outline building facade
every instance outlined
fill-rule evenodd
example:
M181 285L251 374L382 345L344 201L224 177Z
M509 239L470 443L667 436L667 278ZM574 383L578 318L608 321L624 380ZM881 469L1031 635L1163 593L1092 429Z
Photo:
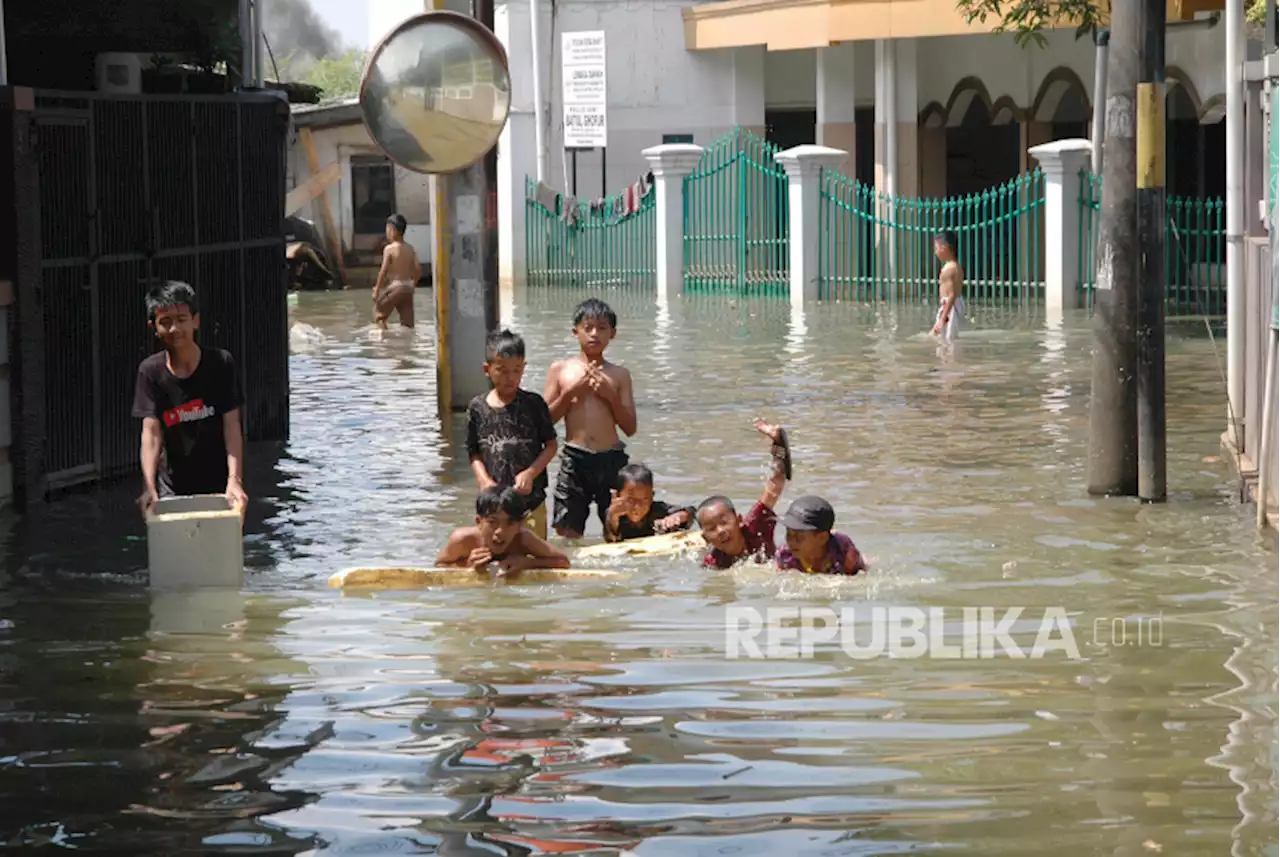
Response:
M782 147L816 142L851 153L842 168L847 175L895 195L941 197L983 191L1028 169L1030 145L1090 134L1097 48L1070 28L1046 31L1044 45L1019 46L1011 35L990 32L989 25L967 24L951 0L895 0L891 2L797 3L792 0L727 0L705 4L680 0L567 1L541 4L539 65L545 113L548 185L571 191L576 172L578 197L614 194L648 171L641 150L666 142L709 143L736 127L750 130ZM1209 10L1171 4L1167 49L1171 195L1209 196L1223 193L1224 29ZM502 276L517 277L524 268L524 180L535 173L534 53L528 0L497 7L496 30L508 52L512 74L512 112L499 145L499 210ZM563 152L561 126L560 34L601 29L606 35L609 151Z
M434 249L431 222L432 197L429 177L396 165L375 145L364 123L357 99L351 98L320 105L295 105L293 113L287 160L287 186L292 189L302 186L312 177L311 158L322 173L336 162L338 173L321 195L303 204L296 212L286 212L286 216L297 215L316 224L326 242L325 252L334 253L333 238L327 234L327 218L331 219L340 245L346 286L371 286L381 261L387 216L396 211L404 215L409 225L405 239L414 247L423 263L423 276L429 280Z

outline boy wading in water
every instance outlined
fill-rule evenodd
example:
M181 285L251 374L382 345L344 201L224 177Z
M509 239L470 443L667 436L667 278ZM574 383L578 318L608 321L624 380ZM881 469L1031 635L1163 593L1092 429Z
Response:
M592 297L578 306L573 317L573 331L581 350L575 358L554 362L549 369L544 394L553 422L565 419L566 433L554 498L553 527L562 537L581 538L592 502L604 526L619 471L630 462L617 430L631 437L638 429L631 375L625 368L604 361L604 350L616 335L617 314L605 303Z
M488 393L475 397L468 406L467 447L473 472L481 491L496 485L511 487L522 497L530 528L541 538L546 538L545 502L548 480L545 470L557 451L557 435L547 405L541 396L520 387L525 369L525 343L521 337L506 329L488 337L484 370L493 386Z
M935 323L931 331L931 336L940 336L943 342L954 342L960 332L965 306L962 295L963 283L963 270L957 260L957 251L958 245L955 233L948 231L934 237L935 256L943 263L939 278L940 296L940 304Z
M404 234L407 227L406 219L398 213L387 218L386 236L389 243L384 250L382 265L373 289L374 321L382 329L387 329L387 321L392 311L397 313L401 326L410 328L414 327L414 314L413 301L416 285L421 276L421 267L414 248L404 241Z
M141 467L145 486L138 502L145 516L151 513L160 497L223 493L244 518L247 499L243 486L243 439L240 421L242 398L238 373L230 353L220 349L202 349L194 339L201 322L194 290L184 282L170 281L153 289L145 299L150 321L165 350L143 360L138 369L132 415L143 420L141 434Z

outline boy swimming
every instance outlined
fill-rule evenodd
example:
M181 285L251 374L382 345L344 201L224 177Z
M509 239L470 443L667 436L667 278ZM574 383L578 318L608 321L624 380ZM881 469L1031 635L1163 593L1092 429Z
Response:
M512 487L521 495L533 530L541 539L546 537L545 499L548 486L546 468L557 451L557 435L547 404L540 395L520 388L525 366L525 344L522 338L507 329L488 336L484 370L492 385L490 392L475 397L468 406L467 447L472 469L481 490L498 485Z
M774 509L790 476L790 456L785 432L780 426L769 424L758 418L754 422L755 429L772 441L770 472L760 497L744 518L738 515L730 498L721 495L711 496L699 506L696 516L704 538L711 549L703 559L703 565L710 568L727 569L739 561L752 558L759 562L772 561L776 552L774 533L777 520Z
M507 574L514 574L526 569L545 568L570 568L569 560L564 554L523 526L524 508L520 495L511 487L490 486L477 495L475 525L456 529L436 558L436 566L470 568L482 571L494 562Z
M605 538L609 543L686 530L693 522L695 510L691 506L677 507L654 499L654 479L652 471L643 463L633 463L622 467L617 474L617 488L613 490L605 521Z
M930 336L941 336L942 341L949 343L954 342L960 332L965 306L962 294L963 286L963 270L957 260L958 244L955 232L947 231L934 236L935 255L943 264L939 278L940 306Z
M384 250L382 265L373 289L374 321L382 329L387 329L387 321L392 311L397 312L401 326L410 328L414 327L414 314L413 301L416 285L421 277L421 268L416 252L413 247L404 241L407 222L403 215L396 213L388 218L385 231L388 244Z
M779 549L775 561L776 567L781 570L798 570L809 573L852 575L868 569L864 558L848 536L834 531L834 511L828 502L816 496L804 496L793 502L781 520L787 531L786 545Z
M573 332L581 351L576 357L553 363L549 368L544 394L553 423L565 419L565 442L555 491L553 525L557 533L566 538L582 537L592 502L604 525L619 471L630 461L618 431L632 437L638 428L631 375L625 368L605 361L603 352L616 335L617 316L605 302L592 298L580 303L573 316Z

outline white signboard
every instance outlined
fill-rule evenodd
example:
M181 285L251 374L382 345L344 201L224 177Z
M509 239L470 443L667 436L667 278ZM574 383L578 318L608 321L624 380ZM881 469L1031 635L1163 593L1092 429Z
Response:
M605 35L604 31L562 32L562 63L564 148L605 148L607 144L607 97Z

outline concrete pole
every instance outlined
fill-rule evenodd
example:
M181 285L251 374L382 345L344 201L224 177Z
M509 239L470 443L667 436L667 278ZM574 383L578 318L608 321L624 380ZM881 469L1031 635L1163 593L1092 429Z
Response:
M1246 327L1247 321L1245 288L1244 223L1244 107L1245 87L1243 75L1245 52L1244 12L1243 2L1227 2L1225 13L1226 22L1225 71L1226 105L1226 184L1227 292L1227 375L1229 418L1228 442L1238 451L1244 451L1243 437Z
M252 70L253 58L253 48L251 14L251 0L239 0L239 30L241 41L240 82L241 89L251 87L253 80Z
M538 182L544 182L546 178L547 154L544 137L546 105L544 104L542 88L542 67L540 25L540 9L539 0L530 0L530 23L531 57L535 122L536 178Z
M253 9L252 22L254 84L257 89L264 89L265 81L263 57L263 29L262 6L265 0L252 0Z
M1092 134L1092 152L1091 169L1094 175L1100 176L1103 172L1104 156L1104 143L1106 127L1107 74L1109 46L1109 31L1104 29L1095 32L1095 65Z
M1165 199L1165 76L1166 0L1142 0L1140 7L1140 82L1137 86L1136 140L1137 144L1138 315L1137 410L1138 440L1138 498L1151 503L1166 501L1167 462L1165 364L1165 303L1167 276L1165 268L1166 222Z
M7 86L9 82L7 63L7 44L4 15L4 7L3 0L0 0L0 86Z
M1138 3L1118 3L1112 6L1106 113L1106 169L1103 174L1102 202L1097 253L1097 282L1093 320L1094 343L1089 417L1088 490L1090 494L1131 496L1137 494L1136 321L1136 275L1137 271L1136 216L1135 96L1139 67L1140 25Z

